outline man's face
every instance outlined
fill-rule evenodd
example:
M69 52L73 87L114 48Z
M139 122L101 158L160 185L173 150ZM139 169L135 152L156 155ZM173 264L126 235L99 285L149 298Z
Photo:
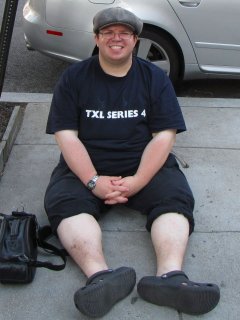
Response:
M137 36L133 34L132 29L120 24L115 24L117 25L110 26L100 30L100 33L96 37L96 43L99 48L99 54L101 58L108 62L115 64L122 63L129 60L132 56L132 52L136 44L137 40Z

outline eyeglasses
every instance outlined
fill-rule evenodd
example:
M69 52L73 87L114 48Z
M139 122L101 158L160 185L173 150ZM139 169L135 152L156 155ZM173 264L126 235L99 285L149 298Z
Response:
M104 32L99 32L99 34L101 34L104 39L109 39L107 40L114 38L116 34L117 35L118 35L120 39L127 40L129 40L133 35L133 33L129 32L122 32L116 33L112 31L108 31Z

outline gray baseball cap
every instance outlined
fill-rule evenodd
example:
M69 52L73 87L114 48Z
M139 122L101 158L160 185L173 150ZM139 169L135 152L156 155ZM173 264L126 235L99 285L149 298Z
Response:
M120 7L115 7L111 8L105 9L97 13L93 19L93 32L98 33L100 29L116 24L121 24L125 25L129 27L138 35L141 33L143 27L143 23L136 15L129 11Z

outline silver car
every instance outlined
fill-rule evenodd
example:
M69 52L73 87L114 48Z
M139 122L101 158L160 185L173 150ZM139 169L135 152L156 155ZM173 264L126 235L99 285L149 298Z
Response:
M153 0L144 1L134 0L28 0L23 9L25 38L28 49L33 49L53 57L73 62L85 59L97 53L97 49L92 32L92 19L97 12L105 8L119 6L130 10L143 20L144 26L135 50L137 55L163 68L173 81L184 79L209 78L240 78L240 0Z

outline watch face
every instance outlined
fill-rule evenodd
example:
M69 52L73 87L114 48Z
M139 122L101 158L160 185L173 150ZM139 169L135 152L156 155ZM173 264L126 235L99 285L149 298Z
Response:
M97 184L95 182L91 180L90 182L89 180L88 187L91 191L95 186Z
M87 188L90 190L93 190L94 189L96 185L96 181L98 180L98 175L94 176L87 184Z

